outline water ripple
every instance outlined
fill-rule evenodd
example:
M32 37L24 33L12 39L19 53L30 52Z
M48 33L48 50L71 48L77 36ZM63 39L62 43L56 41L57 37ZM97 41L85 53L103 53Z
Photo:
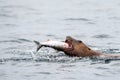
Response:
M120 49L114 48L116 49L112 48L113 49L110 48L108 49L102 49L103 52L112 53L112 54L117 53L119 54L120 53Z
M67 18L63 20L65 20L76 21L92 21L90 19L84 18Z
M112 38L112 36L105 34L101 34L92 36L94 38Z
M25 42L33 42L27 39L21 38L17 40L20 40L18 41Z
M53 53L53 56L51 52L51 54L46 54L42 55L44 54L34 55L36 54L31 55L31 52L26 52L26 55L24 51L24 53L22 52L14 52L15 54L13 55L22 56L20 57L15 57L5 58L1 58L0 61L1 63L6 62L12 61L19 62L23 61L27 62L31 61L40 62L53 62L57 63L55 62L60 63L62 63L71 62L69 63L74 62L81 60L81 58L77 57L69 57L65 55L60 54L58 55L56 54L55 56ZM19 55L19 54L23 54L24 55Z
M4 58L0 59L1 64L3 62L13 61L17 62L24 61L30 61L34 59L30 58L23 58L14 57L10 58Z
M47 55L45 56L40 56L35 58L37 59L33 59L33 57L17 57L5 58L1 58L0 61L1 64L7 62L12 62L10 61L17 62L29 62L33 61L38 62L45 62L60 63L67 63L82 62L91 61L90 65L91 63L91 65L98 64L102 64L100 63L104 64L108 63L106 64L111 63L109 62L116 60L114 61L119 60L120 60L120 59L114 59L110 58L112 59L108 58L110 59L105 58L107 59L99 58L91 58L93 59L86 58L72 57L65 56L61 57L60 55L60 57L56 56L58 57L52 56ZM60 67L73 67L76 65L63 65Z
M33 42L27 39L21 38L18 39L8 40L1 40L0 43L5 43L9 42L16 43L29 42Z
M15 40L2 40L4 41L0 41L0 43L5 43L10 42L14 43L12 42L17 43L21 43L21 41Z
M48 72L37 72L37 74L39 74L50 75L52 73Z

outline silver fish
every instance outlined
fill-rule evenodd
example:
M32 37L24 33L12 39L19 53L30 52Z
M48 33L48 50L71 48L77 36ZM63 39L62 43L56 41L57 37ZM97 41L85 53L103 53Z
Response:
M64 48L68 48L69 46L67 43L59 41L55 41L49 40L45 42L39 42L34 40L34 41L37 46L36 52L38 52L40 48L44 46L45 47L50 47L55 49L59 51L64 51Z

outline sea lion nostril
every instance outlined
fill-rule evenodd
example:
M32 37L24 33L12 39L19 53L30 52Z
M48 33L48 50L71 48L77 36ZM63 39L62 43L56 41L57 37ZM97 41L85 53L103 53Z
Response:
M68 40L68 39L64 41L67 43L71 43L72 41L73 40Z

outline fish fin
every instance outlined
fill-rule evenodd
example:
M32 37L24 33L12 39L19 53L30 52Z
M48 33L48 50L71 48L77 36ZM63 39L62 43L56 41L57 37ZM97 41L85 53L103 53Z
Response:
M40 51L39 50L42 46L39 42L34 40L34 42L37 46L36 52Z

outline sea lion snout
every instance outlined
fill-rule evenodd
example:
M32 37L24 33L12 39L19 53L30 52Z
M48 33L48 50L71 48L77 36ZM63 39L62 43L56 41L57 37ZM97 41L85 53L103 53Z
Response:
M65 42L72 42L70 43L74 42L81 43L83 42L81 40L77 40L71 37L72 36L67 36Z
M66 36L66 40L71 39L72 41L72 37L70 36Z
M73 43L73 41L72 37L68 36L67 35L65 42L66 43L67 43L69 47L65 48L64 51L64 52L68 52L73 50L74 49L73 45L72 41Z
M65 41L69 46L69 48L72 48L73 46L72 41L73 41L72 37L68 36L67 36Z
M68 36L67 35L65 42L67 43L71 43L72 41L72 37Z

